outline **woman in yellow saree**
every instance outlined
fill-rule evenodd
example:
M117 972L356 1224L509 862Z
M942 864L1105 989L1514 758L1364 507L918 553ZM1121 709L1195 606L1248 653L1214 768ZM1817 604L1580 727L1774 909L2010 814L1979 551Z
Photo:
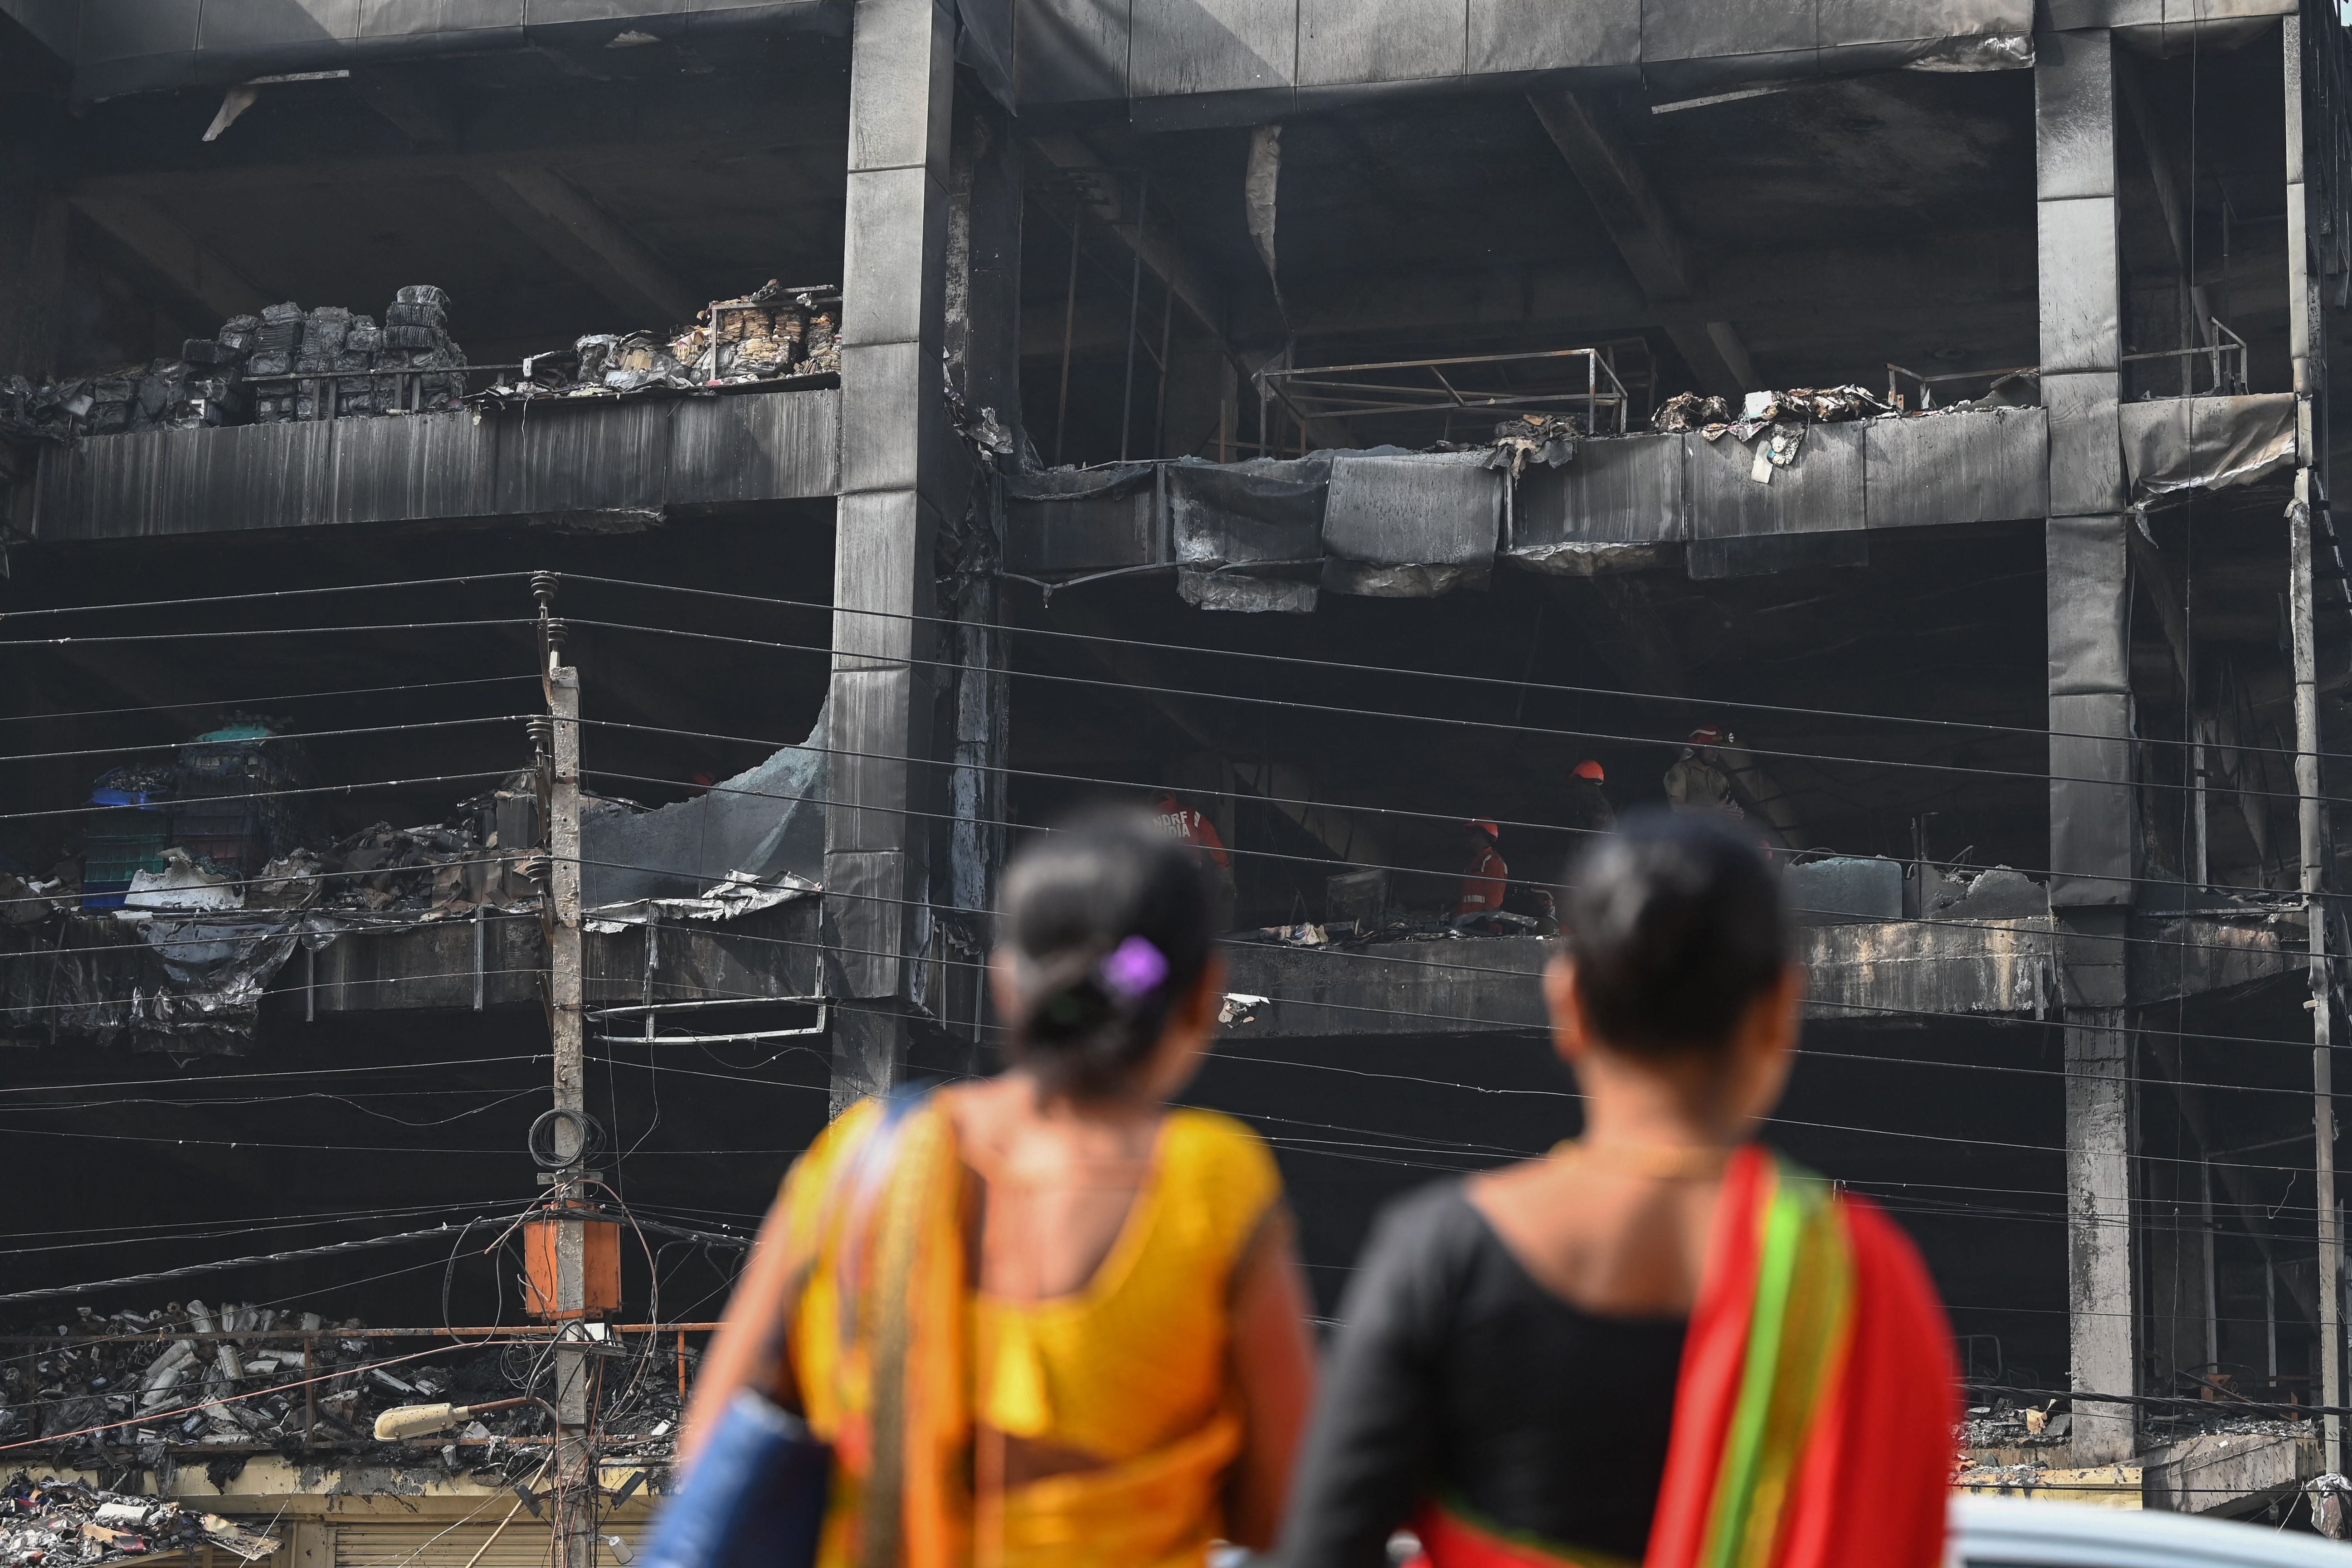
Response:
M1093 817L1045 837L1013 866L992 978L1013 1065L999 1078L856 1105L829 1127L789 1173L697 1386L680 1453L687 1463L737 1390L766 1388L834 1448L833 1489L818 1555L824 1568L1157 1568L1202 1563L1213 1542L1272 1542L1314 1381L1304 1293L1272 1157L1260 1139L1229 1118L1165 1104L1191 1079L1213 1027L1222 993L1205 879L1192 854L1137 816Z

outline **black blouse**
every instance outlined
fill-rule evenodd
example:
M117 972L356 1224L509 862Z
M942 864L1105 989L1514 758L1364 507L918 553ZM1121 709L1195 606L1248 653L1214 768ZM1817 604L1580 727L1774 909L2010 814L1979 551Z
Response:
M1642 1560L1664 1471L1686 1322L1682 1318L1620 1318L1584 1312L1554 1295L1531 1278L1454 1181L1423 1190L1389 1207L1378 1224L1343 1306L1343 1317L1282 1543L1285 1568L1385 1568L1387 1540L1428 1499L1442 1498L1476 1520L1553 1542Z

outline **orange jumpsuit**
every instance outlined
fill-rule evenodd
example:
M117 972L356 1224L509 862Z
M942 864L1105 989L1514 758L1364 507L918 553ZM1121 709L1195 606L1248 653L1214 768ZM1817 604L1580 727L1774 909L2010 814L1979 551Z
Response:
M1163 799L1160 805L1158 820L1162 829L1171 837L1193 847L1207 862L1222 868L1230 868L1230 856L1211 819L1196 810L1182 806L1171 798Z
M1498 912L1503 908L1508 875L1507 866L1493 844L1488 842L1479 852L1463 877L1457 910L1458 918Z

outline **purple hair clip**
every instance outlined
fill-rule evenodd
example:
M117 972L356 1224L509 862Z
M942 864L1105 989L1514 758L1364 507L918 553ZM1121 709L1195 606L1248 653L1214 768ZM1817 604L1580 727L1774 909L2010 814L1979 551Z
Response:
M1167 978L1171 967L1166 957L1153 942L1140 935L1129 935L1101 961L1097 971L1104 984L1123 1001L1133 1002L1159 987Z

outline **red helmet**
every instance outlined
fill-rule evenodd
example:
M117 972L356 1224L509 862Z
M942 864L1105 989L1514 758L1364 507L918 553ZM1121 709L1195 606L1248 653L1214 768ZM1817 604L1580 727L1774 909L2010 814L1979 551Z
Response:
M1496 821L1488 819L1474 819L1465 824L1466 828L1482 833L1491 838L1499 838L1499 826Z
M1709 725L1695 729L1687 738L1686 743L1695 746L1714 746L1721 744L1725 738L1723 731L1717 727Z
M1595 760L1586 758L1574 766L1571 776L1597 783L1605 782L1605 774L1601 764Z

